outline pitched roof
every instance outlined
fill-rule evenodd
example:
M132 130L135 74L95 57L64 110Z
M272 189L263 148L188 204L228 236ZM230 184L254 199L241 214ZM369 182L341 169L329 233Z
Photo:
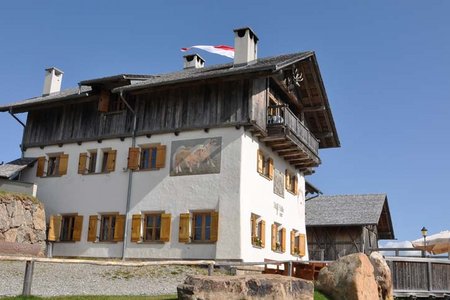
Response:
M207 67L195 69L196 68L185 69L181 71L157 75L147 80L126 86L115 88L112 92L116 92L128 90L133 90L162 85L165 85L190 81L220 77L264 71L274 72L288 65L295 63L315 54L311 51L301 52L257 59L255 62L247 65L236 66L232 63L223 64Z
M22 159L17 159L8 163L0 165L0 178L6 178L8 179L13 178L22 170L26 168L32 164L36 161L36 158L20 158Z
M306 202L306 226L339 226L362 225L382 225L383 228L379 228L380 236L387 239L394 237L391 219L386 194L364 194L362 195L346 195L320 196Z

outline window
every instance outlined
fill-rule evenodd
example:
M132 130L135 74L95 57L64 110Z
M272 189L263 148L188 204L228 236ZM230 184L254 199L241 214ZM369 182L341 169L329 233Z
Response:
M101 167L97 167L99 158L98 152L96 149L87 151L89 152L80 153L79 160L78 170L78 174L94 174L98 172L106 173L115 171L115 164L117 152L116 150L112 150L110 149L103 149L101 153L102 154L101 163ZM97 170L100 168L100 171Z
M152 213L136 214L132 216L131 233L131 242L170 242L171 224L171 214L156 212ZM141 232L143 233L141 236Z
M290 173L286 168L285 175L285 182L286 190L295 195L299 194L298 193L298 179L296 174L292 173Z
M89 151L89 159L87 172L91 174L91 173L95 173L96 171L97 156L97 152L96 150L94 151Z
M273 179L274 171L273 159L269 157L268 157L260 150L258 150L257 155L257 172L261 175L271 180Z
M125 215L120 215L116 213L106 213L99 216L97 215L93 215L89 217L89 223L88 236L87 240L91 242L96 242L97 240L101 242L114 242L123 241L124 233L125 219ZM98 234L97 230L97 225L100 220L100 230Z
M296 230L292 230L291 233L291 255L300 256L305 256L306 244L306 238L305 234L298 233Z
M48 154L47 156L43 156L38 158L36 174L37 177L43 177L45 176L50 177L66 175L67 174L68 160L69 155L62 153L55 153L53 154Z
M261 218L261 217L255 214L251 214L251 242L253 246L265 248L265 223Z
M100 91L98 106L98 111L106 113L109 112L118 112L122 111L126 109L126 107L125 103L121 100L117 94L113 94L108 90L104 90L104 89Z
M165 167L166 153L166 146L158 144L152 144L148 145L143 145L139 147L129 148L128 163L128 168L132 170L156 170Z
M70 214L66 215L54 215L50 216L49 230L48 235L48 240L51 241L69 242L70 241L80 241L81 237L83 221L83 217L76 214Z
M218 238L218 212L212 211L207 212L194 212L191 214L187 213L185 214L180 214L179 238L179 242L187 243L192 241L193 242L216 242Z
M281 224L275 223L273 224L272 225L272 250L276 252L285 252L286 238L286 229L282 228Z

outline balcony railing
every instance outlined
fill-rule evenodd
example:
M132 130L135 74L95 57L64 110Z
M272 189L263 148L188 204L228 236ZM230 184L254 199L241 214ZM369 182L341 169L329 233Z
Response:
M289 108L284 105L278 105L274 106L268 106L268 127L281 125L287 128L304 144L314 153L317 155L319 147L319 142L312 134L309 130L294 114Z

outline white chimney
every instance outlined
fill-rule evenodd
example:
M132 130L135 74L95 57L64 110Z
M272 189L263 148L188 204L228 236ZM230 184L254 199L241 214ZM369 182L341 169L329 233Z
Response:
M184 69L189 69L194 68L196 69L205 67L204 66L205 61L200 55L196 54L190 54L192 55L188 55L184 56Z
M46 71L45 75L45 78L43 91L43 95L48 95L53 93L60 92L61 88L62 79L63 75L63 71L60 70L54 67L52 67L44 70Z
M234 65L240 65L247 64L257 59L257 46L258 38L254 32L249 27L234 29L235 36L234 49L235 47Z

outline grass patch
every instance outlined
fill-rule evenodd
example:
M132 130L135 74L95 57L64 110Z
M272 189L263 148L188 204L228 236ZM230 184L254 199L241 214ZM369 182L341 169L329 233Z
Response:
M316 290L314 292L314 300L332 300L320 292Z
M22 296L10 297L0 297L0 299L5 300L39 300L43 299L60 300L176 300L178 295L161 295L159 296L68 296L46 297L42 297L32 296L26 297Z

